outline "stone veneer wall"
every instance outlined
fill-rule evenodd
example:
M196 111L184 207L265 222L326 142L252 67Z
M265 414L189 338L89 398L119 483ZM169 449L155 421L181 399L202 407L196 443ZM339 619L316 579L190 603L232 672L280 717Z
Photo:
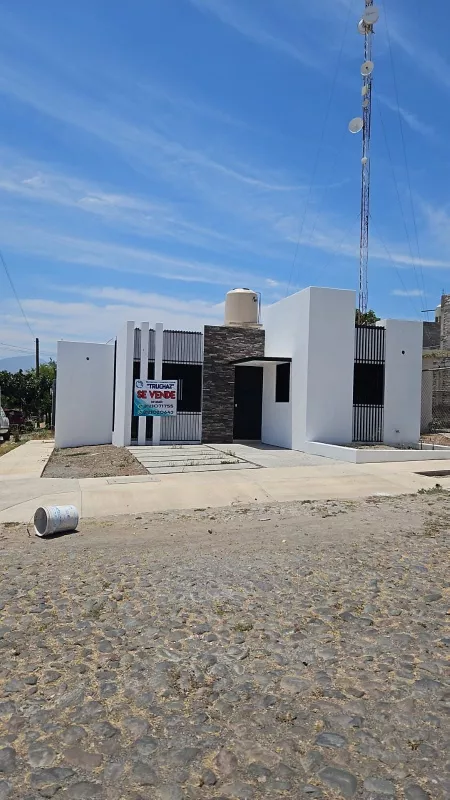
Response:
M450 350L450 295L442 295L441 300L441 312L440 349L445 350Z
M423 324L423 349L428 349L439 350L441 342L441 326L439 322L429 322L425 321Z
M231 361L253 356L257 358L264 356L265 331L260 328L248 328L229 326L205 326L204 333L203 401L202 408L202 441L206 443L233 443L234 402L234 388L235 366L229 365Z

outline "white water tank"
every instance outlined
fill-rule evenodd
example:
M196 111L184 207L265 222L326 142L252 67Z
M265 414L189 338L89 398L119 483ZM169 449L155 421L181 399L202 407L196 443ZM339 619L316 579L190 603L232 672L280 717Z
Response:
M442 310L441 305L438 305L435 310L435 322L441 322Z
M259 297L257 293L247 288L237 288L227 292L225 303L225 325L240 327L260 327L259 318Z

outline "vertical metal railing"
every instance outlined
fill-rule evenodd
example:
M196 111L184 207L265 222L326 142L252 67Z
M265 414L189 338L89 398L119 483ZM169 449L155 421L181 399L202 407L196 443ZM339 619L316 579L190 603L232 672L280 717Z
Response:
M355 396L353 410L353 441L365 443L383 441L384 404L384 375L385 353L385 329L381 326L360 325L355 327ZM369 376L373 370L367 370L367 381L364 386L357 387L356 380L359 369L358 365L366 365L373 368L374 373L373 386L373 403L370 397L372 386ZM364 402L360 401L359 394L364 398ZM380 370L381 374L381 392L380 389Z
M197 365L203 365L203 334L199 332L163 330L163 376L164 374L164 364ZM176 417L165 418L161 419L161 442L197 442L201 441L202 419L201 410L197 411L179 411ZM134 341L134 359L135 363L140 361L141 343L141 330L136 327ZM149 365L153 365L155 354L155 330L149 329L149 346L148 355ZM183 378L178 378L178 396L180 402L183 398ZM147 419L147 439L151 438L152 418ZM137 435L136 418L132 424L133 440ZM153 371L149 367L149 375L153 375Z

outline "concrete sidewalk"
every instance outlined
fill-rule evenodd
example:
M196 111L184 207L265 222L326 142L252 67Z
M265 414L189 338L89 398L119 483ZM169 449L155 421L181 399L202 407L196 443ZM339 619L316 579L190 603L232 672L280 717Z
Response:
M6 453L0 457L0 481L3 477L24 476L39 478L41 475L54 448L54 440L31 440Z
M241 503L331 499L357 499L378 494L393 495L412 493L422 488L431 488L437 483L450 490L450 477L427 477L417 474L431 466L420 462L360 465L325 460L321 465L286 467L233 471L87 479L25 479L18 477L0 478L0 522L29 522L38 506L53 504L75 504L83 517L103 517L114 515L184 509L218 507ZM450 461L439 461L439 470L450 470Z

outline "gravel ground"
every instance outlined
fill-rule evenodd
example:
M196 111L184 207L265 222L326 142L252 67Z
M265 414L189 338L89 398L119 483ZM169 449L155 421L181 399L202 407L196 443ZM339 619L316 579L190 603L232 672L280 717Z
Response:
M439 445L450 446L450 434L440 433L435 434L425 434L421 435L421 441L430 443L434 443L435 445Z
M109 445L89 446L75 448L55 449L52 454L46 466L42 478L85 478L108 477L138 475L148 475L147 471L126 448L120 448Z
M448 649L450 645L448 547L450 496L440 491L402 498L377 498L367 502L285 504L83 521L79 533L46 540L28 536L24 526L0 525L0 542L3 576L0 592L0 800L92 800L275 800L283 798L359 798L366 800L443 800L450 797Z

